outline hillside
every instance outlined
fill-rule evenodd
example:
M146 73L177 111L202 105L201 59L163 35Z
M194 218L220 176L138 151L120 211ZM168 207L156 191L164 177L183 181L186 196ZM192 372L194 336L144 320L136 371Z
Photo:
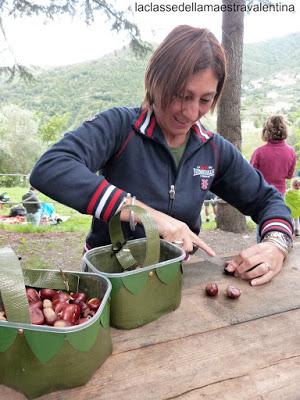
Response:
M0 106L7 104L16 104L23 108L29 109L48 116L56 114L71 113L70 126L77 124L84 119L89 117L100 110L117 105L135 105L141 102L143 90L143 76L145 65L145 61L135 58L129 50L123 50L94 61L44 70L36 70L35 75L35 81L29 85L23 82L15 82L11 84L2 84L0 92Z
M292 73L300 73L300 32L282 37L258 43L247 44L244 49L244 63L243 67L244 75L244 83L255 80L259 77L262 78L266 78L271 75L273 75L280 71L284 71Z
M69 127L77 126L81 121L102 110L117 105L137 105L141 103L143 96L143 78L147 59L136 58L127 48L94 61L79 64L35 71L36 81L28 86L23 82L16 82L12 84L2 83L0 87L0 107L7 104L15 104L38 113L41 120L55 114L70 113ZM263 120L270 112L282 112L286 114L300 107L300 32L260 43L246 45L244 51L242 101L243 134L247 137L250 132L255 132L255 127L260 127ZM210 126L214 125L213 119L209 118L207 122Z

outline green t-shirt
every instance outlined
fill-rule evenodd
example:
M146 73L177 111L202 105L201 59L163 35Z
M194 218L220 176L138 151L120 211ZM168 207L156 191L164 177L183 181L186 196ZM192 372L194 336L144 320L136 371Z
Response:
M186 137L185 141L181 146L177 147L172 147L168 146L169 149L174 158L177 169L179 165L179 164L186 147L188 140L190 136L190 132L189 132Z

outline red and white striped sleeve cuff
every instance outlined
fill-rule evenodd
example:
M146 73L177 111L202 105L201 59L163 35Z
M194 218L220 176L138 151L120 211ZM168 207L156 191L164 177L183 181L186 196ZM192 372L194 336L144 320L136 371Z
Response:
M93 195L87 207L87 214L93 215L97 218L108 222L115 213L126 194L123 190L119 189L104 179L100 184Z
M288 235L292 238L293 232L293 228L291 224L287 221L279 218L275 218L266 221L262 224L260 232L260 236L263 237L267 232L274 231L278 231L284 233Z

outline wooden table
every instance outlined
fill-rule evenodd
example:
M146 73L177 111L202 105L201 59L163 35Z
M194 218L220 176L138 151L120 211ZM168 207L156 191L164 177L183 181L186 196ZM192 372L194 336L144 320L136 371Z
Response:
M45 400L167 400L175 399L194 400L242 400L246 399L259 400L300 400L300 243L297 243L281 274L269 284L254 288L245 282L223 275L219 268L207 262L199 262L185 266L183 298L179 309L144 327L129 331L120 331L112 329L113 353L93 377L87 385L74 389L57 392L38 398ZM231 282L243 290L242 296L237 300L227 299L224 294L225 288ZM204 295L205 284L215 279L219 284L220 293L217 298L209 298ZM24 396L4 386L0 386L0 400L22 400Z

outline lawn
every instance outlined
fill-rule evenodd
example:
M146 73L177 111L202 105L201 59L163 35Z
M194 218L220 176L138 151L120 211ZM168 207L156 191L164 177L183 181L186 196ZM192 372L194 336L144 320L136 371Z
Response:
M57 225L35 227L29 224L21 225L10 225L0 224L0 229L22 233L54 232L88 232L91 222L91 216L81 214L77 211L54 201L41 193L38 193L39 199L44 202L48 202L53 204L58 215L67 216L71 217L67 221ZM20 204L22 196L26 191L27 189L23 187L9 187L11 188L0 187L0 193L7 192L10 198L12 203ZM204 212L201 212L203 224L202 225L202 230L212 230L216 229L216 224L212 210L210 207L210 221L206 223L205 219ZM0 211L0 215L5 215L9 214L9 205L5 205ZM255 225L252 221L247 221L248 229L254 229Z
M14 225L0 224L0 229L4 229L10 231L25 233L52 232L87 232L89 229L91 221L91 216L81 214L77 211L61 204L49 198L41 193L38 193L39 200L43 202L48 202L53 204L55 208L56 214L71 217L66 221L57 225L52 225L48 226L46 225L35 227L30 224L18 225ZM21 204L22 195L27 191L27 188L21 187L0 187L0 193L6 192L10 198L12 205ZM0 211L0 215L8 215L10 210L10 205L6 203Z

